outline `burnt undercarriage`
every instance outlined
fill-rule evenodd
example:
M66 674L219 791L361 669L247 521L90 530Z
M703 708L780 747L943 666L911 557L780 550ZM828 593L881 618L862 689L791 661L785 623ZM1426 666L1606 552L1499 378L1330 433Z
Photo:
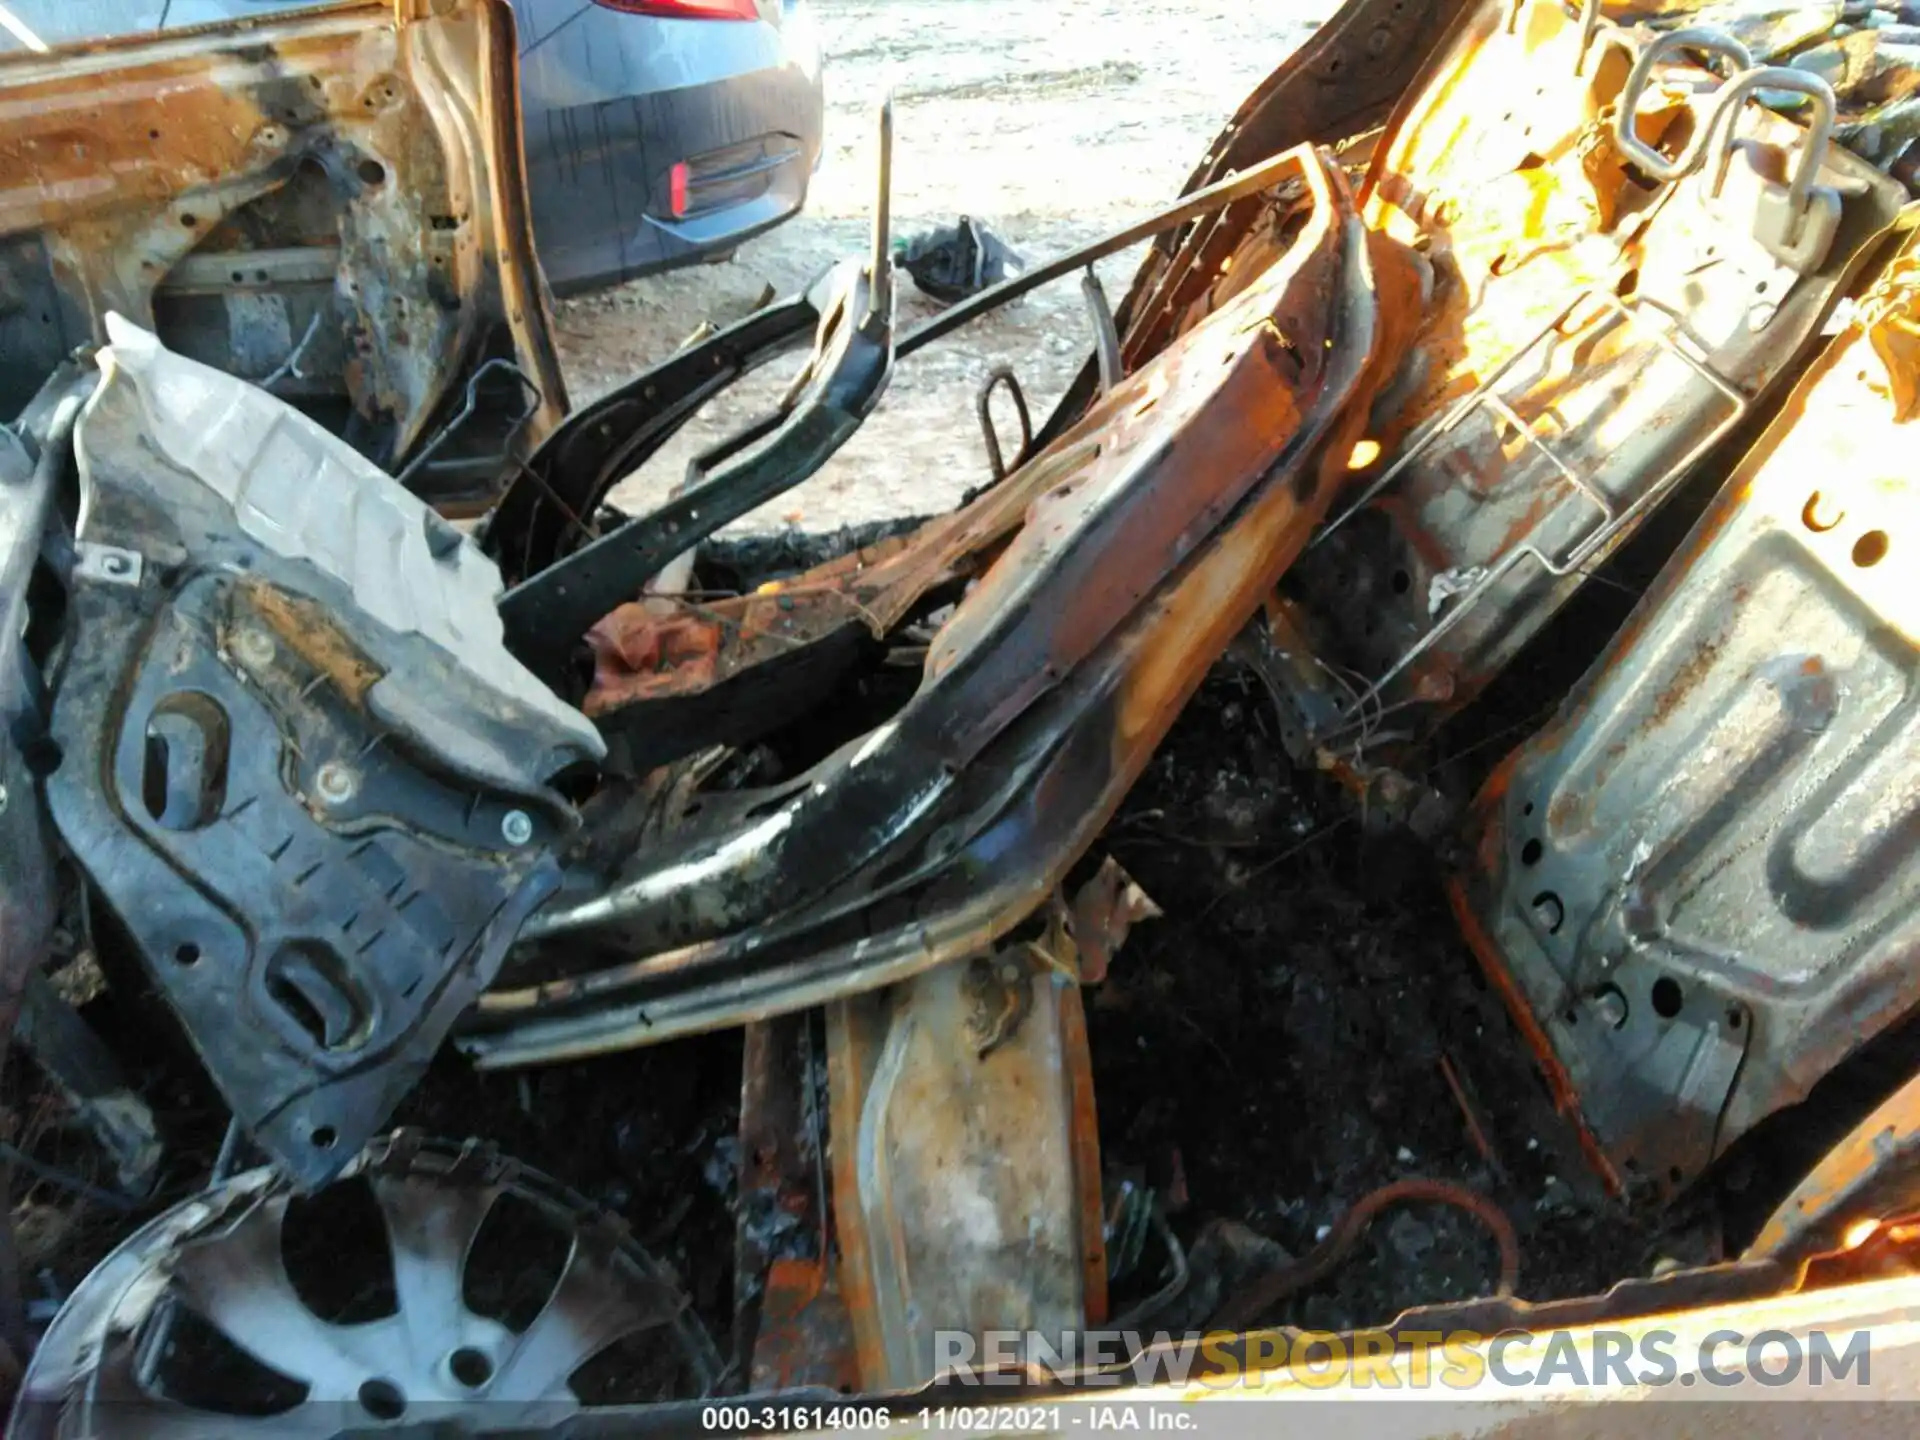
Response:
M1912 213L1872 101L1784 62L1810 42L1645 26L1535 0L1457 8L1351 3L1245 105L1178 203L1139 226L896 335L887 215L891 112L882 110L873 253L675 356L504 456L500 498L467 537L324 415L183 354L115 309L88 364L56 371L0 451L22 650L1 676L9 804L4 961L21 978L17 1037L84 1141L85 1181L56 1132L14 1153L106 1213L161 1212L83 1281L37 1346L20 1434L194 1433L214 1405L175 1372L253 1366L222 1432L447 1416L465 1425L536 1428L609 1403L760 1391L907 1392L941 1372L942 1334L1383 1326L1574 1324L1905 1272L1913 1185L1911 657L1896 454L1916 401ZM773 568L715 532L815 473L879 403L893 366L987 308L1149 235L1156 243L1078 386L960 511ZM620 517L604 497L732 378L810 344L781 409L694 465L658 510ZM561 1248L552 1267L476 1260L498 1215L523 1203ZM359 1284L320 1284L346 1246L324 1212L353 1204L386 1243ZM103 1252L90 1232L42 1249L60 1294ZM380 1136L396 1122L487 1142L461 1150Z

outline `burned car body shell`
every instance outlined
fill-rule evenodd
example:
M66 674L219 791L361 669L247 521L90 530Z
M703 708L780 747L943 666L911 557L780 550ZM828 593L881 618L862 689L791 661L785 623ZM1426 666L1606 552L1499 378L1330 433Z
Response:
M566 394L549 338L524 189L511 11L496 0L463 0L398 24L394 5L365 3L0 60L0 410L17 413L57 362L78 347L103 343L110 310L158 332L171 348L263 384L345 434L376 462L398 471L460 406L462 386L488 357L511 362L535 394L504 386L500 417L466 421L468 464L446 451L426 478L454 497L490 494L504 458L523 453L566 411ZM531 405L524 426L505 422Z
M502 647L495 563L341 439L118 318L72 446L85 485L67 586L76 642L56 674L49 801L60 836L192 1037L240 1121L303 1186L332 1176L522 939L531 969L480 998L457 1041L486 1070L567 1060L746 1022L734 1298L764 1306L771 1344L735 1354L745 1373L895 1389L936 1379L940 1332L1073 1331L1108 1321L1108 1227L1083 985L1104 976L1115 941L1062 889L1215 661L1237 637L1285 662L1263 678L1290 710L1289 748L1351 783L1382 753L1411 754L1510 661L1608 554L1796 370L1842 289L1883 257L1897 187L1826 145L1829 101L1721 37L1670 44L1538 0L1469 14L1398 110L1357 199L1338 154L1301 144L1147 265L1125 354L1081 413L952 517L729 600L650 595L595 624L589 714L622 732L620 753L522 666L545 632ZM1920 289L1911 248L1882 275L1556 724L1521 748L1482 795L1456 912L1608 1179L1637 1197L1668 1194L1911 1009L1911 621L1896 567L1909 488L1892 458L1920 396ZM1442 1198L1489 1224L1501 1255L1493 1297L1408 1312L1351 1354L1394 1370L1416 1337L1603 1326L1898 1316L1913 1263L1911 1086L1850 1135L1764 1227L1751 1255L1538 1306L1516 1298L1521 1246L1502 1204L1453 1182L1404 1176L1361 1197L1304 1253L1198 1313L1229 1329L1320 1282L1385 1202ZM652 371L580 418L488 534L519 584L540 585L614 474L759 353L748 323L724 344L667 362L714 373L667 398ZM699 749L701 716L780 697L809 710L902 637L919 683L787 768ZM255 1211L248 1258L229 1268L197 1218L138 1257L244 1320L253 1267L276 1289L276 1214ZM1274 1370L1271 1330L1206 1350L1218 1375ZM96 1375L94 1298L76 1307L60 1386ZM0 453L0 502L43 510L24 450ZM1510 1184L1442 1050L1440 1065L1488 1171ZM1327 45L1395 30L1364 4L1343 13ZM1799 85L1807 126L1749 102L1760 89ZM774 1259L777 1239L820 1219L814 1255ZM780 1166L812 1159L816 1194L795 1204ZM813 1004L828 1005L824 1088L810 1054ZM747 716L725 744L780 732L785 714ZM462 1253L479 1215L425 1228ZM359 1355L326 1393L366 1401ZM1283 108L1278 84L1242 120Z
M1899 552L1914 499L1905 464L1915 397L1916 253L1910 241L1859 304L1853 322L1814 365L1627 625L1551 725L1504 764L1481 798L1476 872L1459 889L1466 931L1509 992L1617 1183L1636 1179L1665 1192L1690 1179L1761 1118L1800 1099L1845 1056L1920 1003L1914 969L1920 876L1914 845L1915 614Z

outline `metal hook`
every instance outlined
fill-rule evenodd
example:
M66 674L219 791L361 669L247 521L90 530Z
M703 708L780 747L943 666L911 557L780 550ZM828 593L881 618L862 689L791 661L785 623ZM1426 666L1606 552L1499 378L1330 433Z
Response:
M1796 214L1804 214L1813 182L1828 151L1837 102L1829 83L1813 73L1785 67L1771 66L1748 70L1728 83L1719 94L1703 135L1710 140L1725 118L1725 125L1708 194L1716 199L1721 192L1732 153L1739 105L1757 90L1787 91L1805 95L1813 101L1813 114L1806 133L1800 159L1787 185L1788 202Z
M1003 480L1011 469L1018 469L1027 459L1032 446L1033 435L1029 410L1023 391L1017 376L1010 367L1004 365L993 368L977 396L977 410L987 450L990 469L995 483ZM1013 398L1021 430L1021 444L1010 467L1005 461L991 413L991 401L994 390L1004 384Z
M1672 161L1638 138L1633 129L1635 111L1655 66L1678 51L1693 50L1728 61L1735 77L1752 69L1752 58L1746 47L1721 31L1705 27L1688 27L1661 35L1647 45L1632 68L1616 102L1613 129L1616 146L1643 172L1656 181L1671 182L1689 174L1701 164L1714 127L1711 121L1697 133L1680 156Z

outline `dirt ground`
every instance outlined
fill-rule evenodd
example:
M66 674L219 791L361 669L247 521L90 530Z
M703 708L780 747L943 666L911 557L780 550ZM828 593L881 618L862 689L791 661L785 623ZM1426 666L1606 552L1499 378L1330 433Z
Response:
M750 312L770 286L782 296L799 290L835 260L864 252L872 206L876 105L890 87L895 95L895 235L975 216L1036 262L1100 237L1172 198L1242 98L1334 8L1329 0L1282 0L1260 5L1209 0L812 0L826 56L828 114L824 155L803 215L742 247L731 262L644 279L561 305L558 337L574 404L589 400L669 353L705 319L722 326ZM1013 364L1040 421L1090 349L1090 330L1078 282L1069 278L1032 295L901 364L879 411L816 478L741 523L741 530L829 530L893 515L935 513L989 477L973 396L994 364ZM726 393L612 500L624 507L664 494L691 456L770 407L798 360L780 362ZM1137 264L1137 252L1114 257L1099 267L1108 295L1117 304ZM906 282L898 319L903 330L937 311Z

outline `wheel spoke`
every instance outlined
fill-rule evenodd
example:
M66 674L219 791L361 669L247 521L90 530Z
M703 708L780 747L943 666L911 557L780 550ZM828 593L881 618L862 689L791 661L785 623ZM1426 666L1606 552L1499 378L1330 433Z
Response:
M109 1347L90 1389L94 1415L85 1433L107 1440L269 1440L331 1437L341 1430L344 1418L338 1405L299 1404L285 1411L261 1416L236 1415L205 1410L155 1395L138 1383L132 1372L132 1347L125 1342Z
M498 1194L498 1188L437 1186L413 1180L388 1177L373 1180L373 1190L387 1224L400 1322L407 1335L417 1368L431 1368L445 1353L468 1340L479 1321L464 1305L463 1282L467 1255Z
M624 1336L659 1324L669 1312L674 1299L666 1288L641 1279L622 1284L616 1270L594 1255L576 1238L564 1271L551 1297L505 1359L489 1390L490 1397L506 1400L560 1399L570 1394L565 1382L582 1363Z
M229 1229L182 1246L173 1262L173 1282L186 1302L237 1347L286 1377L307 1384L313 1399L349 1398L365 1375L365 1366L352 1356L349 1330L325 1323L309 1310L291 1284L280 1255L280 1236L285 1200L262 1202Z

